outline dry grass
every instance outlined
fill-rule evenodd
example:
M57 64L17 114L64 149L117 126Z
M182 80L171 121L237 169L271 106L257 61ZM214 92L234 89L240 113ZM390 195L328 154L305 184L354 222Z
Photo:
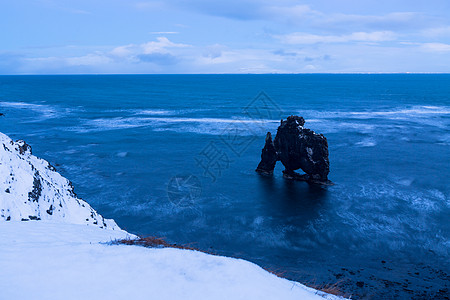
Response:
M113 241L112 244L134 245L146 247L151 248L173 248L187 250L191 250L203 252L209 254L216 255L218 254L214 253L196 248L188 244L182 245L177 244L168 242L163 238L157 237L140 237L136 239L125 239Z
M306 287L307 286L326 293L351 299L351 296L341 290L340 285L344 282L341 280L334 283L319 284L315 283L305 283Z
M287 272L281 269L275 269L267 267L261 267L268 272L273 274L278 277L282 278L286 278L286 274Z

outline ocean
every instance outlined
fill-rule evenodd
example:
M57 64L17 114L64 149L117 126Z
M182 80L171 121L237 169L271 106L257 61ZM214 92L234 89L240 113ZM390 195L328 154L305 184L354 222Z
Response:
M321 288L334 288L353 298L379 299L448 298L450 283L450 75L416 74L307 74L301 75L100 75L60 76L0 76L0 131L15 139L23 139L32 146L34 154L47 160L64 176L71 180L77 194L104 216L115 219L119 226L133 233L161 237L178 244L184 244L217 254L247 259L285 277ZM331 170L329 178L336 185L324 187L286 180L282 176L283 167L279 161L272 177L261 176L254 171L259 162L265 136L269 130L274 136L281 119L291 115L304 116L307 127L328 137Z

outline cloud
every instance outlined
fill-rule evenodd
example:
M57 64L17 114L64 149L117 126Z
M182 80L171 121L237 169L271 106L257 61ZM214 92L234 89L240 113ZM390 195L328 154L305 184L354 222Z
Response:
M281 49L273 51L272 52L273 54L281 56L289 56L293 57L297 56L297 53L293 52L286 52L285 50Z
M4 61L8 61L8 65L3 64L11 70L22 70L23 73L49 73L53 74L66 73L133 73L131 70L140 70L139 65L156 67L151 69L143 68L148 72L165 72L164 68L176 65L182 61L184 54L182 50L191 47L190 45L172 42L167 37L158 37L156 40L141 44L132 44L119 46L109 50L95 51L83 55L35 57L11 56L4 56ZM2 62L0 64L0 71L2 71ZM177 72L172 69L172 73ZM19 69L19 62L21 67Z
M450 26L440 26L442 27L437 27L426 29L421 32L423 36L433 38L450 36Z
M395 12L383 15L368 15L346 14L329 14L315 21L315 24L327 28L336 28L340 30L348 28L362 28L380 30L397 30L419 26L423 26L424 22L425 16L419 13L413 12Z
M21 67L23 63L22 61L24 57L23 55L14 53L0 53L0 74L5 74L13 72L13 73Z
M79 9L66 8L64 9L71 13L75 14L88 15L93 14L90 11Z
M97 53L93 53L82 56L76 57L70 57L65 59L65 62L70 66L96 66L104 64L109 64L113 62L112 58L109 57L100 52L95 52Z
M276 6L272 5L270 6L265 6L261 8L261 12L260 16L275 20L281 22L297 23L301 23L308 19L310 20L316 17L322 17L323 14L310 8L310 6L306 5L280 5Z
M189 10L212 16L217 16L237 20L257 20L274 21L280 23L286 23L295 25L306 24L314 28L321 28L330 31L348 32L349 28L357 28L361 31L408 30L412 28L424 28L441 21L438 17L419 12L411 11L397 11L386 13L381 15L351 14L331 12L327 8L334 5L325 5L310 1L311 5L306 4L303 0L301 4L295 0L279 0L275 1L267 0L232 0L222 1L200 0L166 0L164 3L167 9L184 11ZM344 5L338 9L342 11L348 10L348 5ZM392 7L401 7L401 5L392 5Z
M158 36L157 41L153 41L140 45L139 47L143 49L146 54L157 52L165 52L170 48L183 48L190 47L190 45L184 44L179 44L171 42L168 38L164 37L159 37Z
M331 60L331 56L327 54L323 54L325 55L317 56L306 56L304 59L305 62L317 61L324 60L322 61L327 61Z
M203 53L203 57L208 57L206 58L214 59L218 58L222 56L222 52L226 49L226 47L220 44L213 44L215 45L208 46Z
M356 32L346 35L318 35L298 32L284 35L273 36L278 39L283 43L288 44L294 44L298 45L302 44L307 45L322 43L336 43L359 42L378 42L391 41L396 39L396 34L390 31L380 31L376 32Z
M200 0L170 0L166 2L176 8L188 9L209 15L223 17L231 19L244 20L266 20L270 19L284 22L288 21L299 20L299 18L312 14L318 14L318 12L314 11L307 5L299 5L297 1L291 0L280 0L276 1L262 0L234 0L222 1Z
M174 50L192 47L191 45L179 43L175 43L164 37L158 37L156 40L141 44L130 44L113 48L109 53L103 54L112 57L118 60L123 60L133 62L149 62L162 65L168 65L177 63L179 61L176 57Z
M444 53L450 52L450 44L440 43L424 43L420 45L420 46L423 50L431 52Z
M314 65L311 64L307 65L303 68L305 71L313 71L317 69L318 68Z
M152 53L150 54L143 54L137 55L137 57L140 61L145 62L149 62L154 63L160 65L172 65L177 63L179 59L175 56L168 53Z

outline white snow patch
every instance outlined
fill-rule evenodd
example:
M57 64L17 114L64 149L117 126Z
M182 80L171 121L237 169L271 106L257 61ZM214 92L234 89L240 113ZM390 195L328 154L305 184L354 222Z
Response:
M106 242L116 239L126 238L126 233L73 224L61 224L38 221L39 222L0 222L0 289L2 299L42 299L51 300L106 299L110 300L121 299L216 299L256 299L281 299L285 300L340 299L337 297L320 292L298 283L277 277L254 264L244 260L211 255L196 251L167 248L146 248L137 246L115 245L100 242Z
M77 197L70 182L59 174L48 162L31 154L31 148L22 141L13 142L7 135L0 133L0 220L13 221L30 220L35 219L64 222L78 224L94 225L103 228L107 227L112 229L121 230L114 221L105 219L100 215L87 203Z

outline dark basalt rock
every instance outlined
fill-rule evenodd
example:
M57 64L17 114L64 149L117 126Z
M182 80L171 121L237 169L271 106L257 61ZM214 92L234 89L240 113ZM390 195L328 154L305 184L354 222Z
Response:
M323 184L327 185L332 184L327 177L329 173L328 146L327 140L322 134L318 134L311 130L303 127L305 123L304 118L297 116L290 116L285 120L281 120L281 123L277 130L276 138L272 141L270 131L266 137L266 142L261 155L261 161L255 171L265 174L272 174L277 160L281 161L285 168L283 172L285 178L306 181L312 183ZM302 169L307 174L301 175L293 171Z
M268 132L266 136L264 149L262 149L261 160L256 170L258 172L269 175L273 174L273 171L275 167L275 165L278 159L278 157L274 144L272 140L272 137L270 132Z
M42 190L41 177L38 171L36 171L34 175L33 184L33 189L28 194L28 201L37 202L39 202L39 199L42 193Z
M31 146L26 143L25 141L21 140L17 140L16 142L18 145L19 149L19 153L22 155L27 154L27 153L31 155L32 154L32 150Z

